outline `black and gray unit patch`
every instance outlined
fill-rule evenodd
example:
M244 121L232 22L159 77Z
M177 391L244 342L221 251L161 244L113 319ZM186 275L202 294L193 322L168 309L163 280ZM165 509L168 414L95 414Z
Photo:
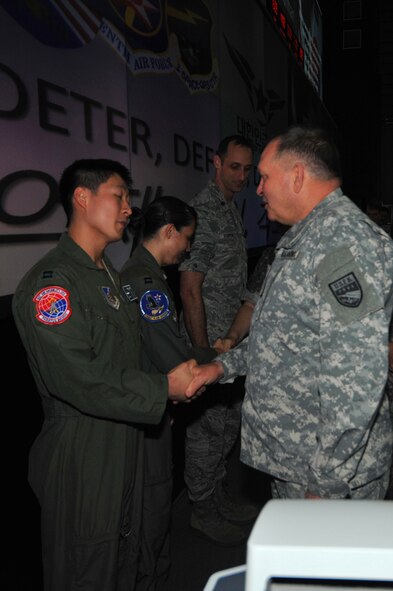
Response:
M329 288L339 303L344 306L352 308L355 308L359 306L363 298L363 293L362 288L356 276L353 272L351 272L328 284Z

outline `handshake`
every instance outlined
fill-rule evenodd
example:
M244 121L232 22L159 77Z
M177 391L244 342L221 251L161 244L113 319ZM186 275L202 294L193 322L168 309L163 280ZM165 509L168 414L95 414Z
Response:
M178 365L167 374L168 382L168 398L175 403L182 402L189 402L203 393L206 386L215 383L223 376L224 372L223 366L220 362L216 361L206 364L198 365L195 359L191 359Z

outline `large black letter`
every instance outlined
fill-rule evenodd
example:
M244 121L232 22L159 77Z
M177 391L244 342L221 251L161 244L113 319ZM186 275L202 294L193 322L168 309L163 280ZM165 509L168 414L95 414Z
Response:
M16 87L17 93L17 101L15 106L11 109L0 109L0 117L7 119L14 119L21 118L27 112L28 104L28 96L27 91L22 81L17 74L5 65L0 63L0 70L9 76L14 83Z
M5 223L14 225L30 223L43 218L52 209L55 204L58 204L58 186L55 180L48 174L41 171L33 170L26 170L12 173L0 180L0 221ZM42 181L49 187L49 196L44 206L38 211L29 215L18 216L7 213L2 206L2 199L13 184L24 179L37 179Z
M41 79L37 79L38 92L39 116L40 126L44 129L66 135L70 135L70 133L67 129L50 123L49 118L49 109L62 113L67 113L64 107L48 100L48 90L52 90L62 94L63 95L67 95L66 89L54 84L45 81Z
M199 143L195 141L193 141L193 166L195 170L203 171L203 166L199 165L198 164L198 160L202 160L203 155L202 152L202 144Z
M123 112L107 106L107 124L108 144L112 147L121 150L126 151L127 147L114 141L114 135L115 131L117 131L124 134L125 132L124 128L120 127L121 126L115 124L113 120L115 115L117 115L125 120L126 116Z
M78 93L70 91L70 95L77 100L81 101L84 107L85 134L86 141L92 141L93 139L92 111L93 106L102 109L102 105L98 102L94 100L84 96Z
M146 152L150 159L152 157L152 152L148 143L148 139L150 138L150 130L147 124L143 121L139 119L132 117L131 120L131 141L132 151L134 154L138 154L138 139L143 143ZM136 131L138 127L142 128L141 132Z
M187 142L186 139L179 135L178 134L174 134L174 153L175 163L179 165L184 166L188 165L188 164L190 160L190 150ZM182 142L184 146L185 151L185 155L183 160L180 159L179 149L178 151L179 142Z

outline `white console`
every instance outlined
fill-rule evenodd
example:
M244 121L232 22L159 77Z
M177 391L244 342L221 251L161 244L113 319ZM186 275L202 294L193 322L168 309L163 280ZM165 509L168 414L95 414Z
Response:
M247 546L246 591L264 591L271 579L296 579L377 581L393 582L393 501L321 500L271 500L263 508L252 530Z
M247 564L216 573L210 577L204 591L312 591L351 590L361 591L372 587L372 591L393 589L393 501L320 500L270 500L265 505L256 521L247 543Z

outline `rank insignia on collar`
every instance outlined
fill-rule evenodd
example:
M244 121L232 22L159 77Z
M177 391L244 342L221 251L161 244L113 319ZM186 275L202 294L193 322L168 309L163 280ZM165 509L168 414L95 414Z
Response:
M48 325L61 324L70 318L72 311L69 298L70 294L66 289L58 286L47 286L36 293L32 301L36 304L36 318L42 323Z
M113 308L113 309L118 310L120 307L120 301L118 297L112 292L110 287L100 286L100 290L107 304Z
M122 289L127 299L131 302L132 302L138 299L137 296L137 295L133 288L130 284L127 284L122 286Z
M335 297L340 304L344 306L354 308L359 306L363 298L363 292L360 284L354 273L351 272L331 283L329 283L329 287Z
M167 295L163 292L156 290L148 290L141 296L139 304L142 315L144 319L150 322L155 322L163 320L171 314L169 307L169 300Z

